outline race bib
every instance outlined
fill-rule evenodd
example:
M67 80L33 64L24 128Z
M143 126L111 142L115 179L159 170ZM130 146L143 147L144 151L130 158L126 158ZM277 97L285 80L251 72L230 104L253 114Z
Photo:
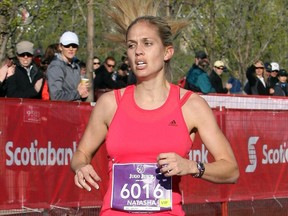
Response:
M133 163L131 164L113 164L112 185L111 208L124 211L133 212L149 212L166 211L172 209L172 177L166 177L158 171L159 169L156 164L152 163L145 164L137 163Z

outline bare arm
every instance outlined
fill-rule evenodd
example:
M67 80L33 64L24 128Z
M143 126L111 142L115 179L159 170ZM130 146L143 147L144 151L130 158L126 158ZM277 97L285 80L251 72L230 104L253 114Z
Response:
M239 176L239 172L237 163L230 145L228 141L218 126L212 111L204 99L194 93L183 107L183 112L185 120L189 129L197 128L198 131L203 142L208 150L212 155L214 157L215 161L205 164L205 171L202 177L204 179L216 183L232 183L236 182ZM174 153L164 153L159 155L158 160L159 165L165 164L169 164L168 168L163 166L162 170L166 176L173 175L181 175L194 174L198 173L197 164L196 162L181 157ZM166 173L169 169L173 172Z
M71 167L75 174L74 180L76 185L81 188L85 188L90 192L91 188L87 183L87 181L91 185L97 189L100 188L96 181L101 181L101 179L95 171L90 163L95 153L105 139L109 124L114 115L116 108L116 104L113 92L109 92L101 97L97 102L91 113L90 118L84 133L81 139L78 147L72 158Z

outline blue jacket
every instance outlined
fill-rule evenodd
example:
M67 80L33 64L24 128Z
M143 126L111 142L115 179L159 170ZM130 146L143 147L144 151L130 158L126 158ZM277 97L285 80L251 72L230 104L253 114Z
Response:
M199 67L197 65L193 64L193 65L190 69L187 76L188 88L188 89L192 90L196 92L201 92L205 94L210 93L215 93L215 89L213 88L211 84L210 79L207 73Z
M236 78L232 76L232 77L229 78L228 83L232 84L232 88L230 89L230 93L234 94L234 93L238 94L236 93L242 93L242 85L239 79Z

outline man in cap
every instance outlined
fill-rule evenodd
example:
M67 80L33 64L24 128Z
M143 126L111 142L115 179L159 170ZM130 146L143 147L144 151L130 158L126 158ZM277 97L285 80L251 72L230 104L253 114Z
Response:
M274 87L277 82L278 82L277 74L278 74L280 67L279 69L279 64L276 62L271 62L270 65L271 66L270 75L267 79L267 85L269 89L269 94L272 95L274 94Z
M214 66L212 71L210 75L210 80L213 87L216 91L217 93L221 93L225 94L229 92L229 91L232 87L232 84L228 83L226 83L226 87L223 87L222 80L221 76L225 68L224 62L220 60L214 62Z
M43 75L40 71L38 67L33 63L33 55L34 51L33 48L34 44L28 41L22 41L16 44L16 54L17 58L15 70L13 75L8 77L6 82L7 90L7 97L22 98L26 98L41 99L41 92L43 84Z
M78 37L75 33L70 31L66 31L61 35L59 43L59 47L60 53L56 55L49 65L47 69L47 73L49 92L51 101L52 100L77 101L84 100L89 96L88 87L89 83L81 83L80 69L79 65L75 62L76 58L76 54L78 50L79 45L79 41Z
M216 91L215 90L212 86L208 75L206 71L204 70L208 67L209 63L209 62L207 54L203 51L197 51L195 55L195 61L194 63L188 72L185 88L191 90L195 92L201 92L205 94L209 93L213 93Z

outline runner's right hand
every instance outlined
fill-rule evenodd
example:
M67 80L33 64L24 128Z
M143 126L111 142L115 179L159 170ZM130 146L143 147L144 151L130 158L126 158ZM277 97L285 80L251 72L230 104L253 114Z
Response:
M75 184L80 188L85 189L88 191L91 191L91 187L89 185L93 186L94 188L99 189L98 181L101 181L101 179L95 171L92 165L90 164L88 164L76 170L75 174L74 179Z

